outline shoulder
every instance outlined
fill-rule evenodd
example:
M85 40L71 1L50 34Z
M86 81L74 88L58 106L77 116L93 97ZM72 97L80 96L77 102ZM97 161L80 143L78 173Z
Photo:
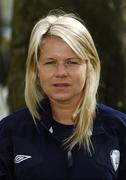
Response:
M2 124L6 124L10 125L8 124L12 125L16 123L19 123L21 121L25 121L27 119L31 118L31 116L28 109L25 107L7 116L0 121L0 125Z
M100 118L102 122L109 125L113 127L119 126L126 127L126 114L119 111L115 109L110 107L103 104L97 104L97 117Z
M27 108L23 108L19 110L14 113L13 113L8 116L4 118L0 121L0 136L6 134L6 135L11 132L14 131L18 131L20 127L21 130L22 128L28 126L31 122L32 124L32 118L28 109Z

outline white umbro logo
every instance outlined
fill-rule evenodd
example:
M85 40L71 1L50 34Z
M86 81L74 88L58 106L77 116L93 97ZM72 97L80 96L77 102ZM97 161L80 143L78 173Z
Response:
M31 156L25 155L16 155L14 159L14 163L19 163L30 158L31 158Z

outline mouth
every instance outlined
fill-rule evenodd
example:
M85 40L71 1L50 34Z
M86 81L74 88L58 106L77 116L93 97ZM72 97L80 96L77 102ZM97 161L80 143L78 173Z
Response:
M52 85L55 87L60 88L69 87L71 85L68 83L56 83Z

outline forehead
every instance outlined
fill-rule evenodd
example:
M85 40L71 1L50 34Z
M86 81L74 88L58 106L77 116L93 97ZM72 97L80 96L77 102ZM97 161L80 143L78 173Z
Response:
M60 44L68 46L68 45L64 40L57 36L49 35L48 36L44 36L42 42L42 48L46 46L47 45L53 45L50 43L54 43L56 46L56 44Z
M77 56L76 54L68 44L62 39L56 36L48 36L44 37L44 38L42 42L41 51L41 55L43 56L47 55L45 56L49 55L48 56L50 55L63 56L65 57L66 56Z

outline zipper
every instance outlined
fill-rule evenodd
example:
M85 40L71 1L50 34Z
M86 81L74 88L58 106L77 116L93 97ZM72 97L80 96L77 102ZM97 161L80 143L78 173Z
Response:
M71 168L73 164L73 160L71 151L68 151L67 154L67 162L68 168Z

